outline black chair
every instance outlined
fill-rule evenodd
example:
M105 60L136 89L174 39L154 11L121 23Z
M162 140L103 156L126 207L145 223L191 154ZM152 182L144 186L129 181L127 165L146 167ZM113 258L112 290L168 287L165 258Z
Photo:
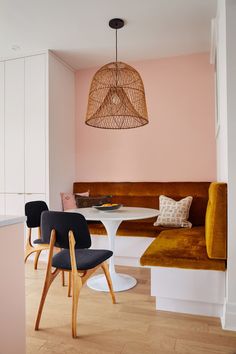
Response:
M103 269L109 288L113 303L115 303L115 297L112 286L110 275L106 261L112 256L113 252L109 250L102 250L90 249L91 243L91 239L86 220L81 214L75 213L44 211L41 217L41 226L43 239L50 243L48 262L44 286L39 307L34 330L38 330L44 304L49 288L56 276L62 271L66 271L71 273L72 281L72 335L75 339L77 335L76 323L79 294L83 285L96 270L100 267ZM53 255L53 251L54 247L58 247L62 249L59 253ZM54 271L51 270L54 266Z
M41 213L44 211L48 211L48 207L46 203L43 201L32 201L25 204L25 214L27 218L26 222L28 229L28 234L26 242L25 251L25 261L26 263L28 257L33 253L36 252L35 258L34 261L34 269L37 269L39 256L42 250L48 250L49 248L49 242L46 243L41 237L41 229L40 225L41 217ZM38 239L34 240L33 245L32 242L32 229L35 229L33 228L38 228Z

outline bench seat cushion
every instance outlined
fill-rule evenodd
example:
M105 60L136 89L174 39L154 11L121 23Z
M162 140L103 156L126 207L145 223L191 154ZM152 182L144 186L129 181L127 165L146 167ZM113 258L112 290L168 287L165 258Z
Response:
M122 222L117 231L117 235L120 236L124 236L149 237L156 238L160 233L161 232L165 230L170 230L170 228L168 228L160 226L153 226L153 220L147 219L149 223L145 220L141 220L127 221ZM90 233L93 235L106 235L106 232L105 228L101 222L95 222L89 221L88 224Z
M225 271L226 266L226 262L223 260L209 259L206 249L205 236L205 228L200 226L201 227L194 227L191 229L175 229L161 232L158 236L145 251L140 260L141 265L146 266L152 266L169 267L191 269L199 269Z

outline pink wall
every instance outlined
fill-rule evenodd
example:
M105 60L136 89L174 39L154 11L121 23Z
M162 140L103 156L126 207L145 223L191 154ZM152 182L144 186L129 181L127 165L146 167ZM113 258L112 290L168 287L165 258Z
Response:
M150 123L144 127L128 130L103 130L86 126L84 122L86 113L87 101L90 83L93 75L98 68L82 70L78 71L76 79L77 93L77 125L76 130L77 152L77 181L204 181L216 179L216 150L214 132L214 74L213 69L209 62L209 55L205 53L140 62L131 63L140 73L144 83Z

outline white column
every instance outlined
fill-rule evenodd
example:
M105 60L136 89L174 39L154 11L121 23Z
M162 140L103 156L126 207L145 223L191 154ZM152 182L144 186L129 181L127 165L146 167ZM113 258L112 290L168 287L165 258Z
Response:
M4 66L4 62L0 62L0 193L4 193L5 191L5 156L4 158L5 152L5 132L4 134L5 129L5 125L4 110L5 110L4 105L5 97L4 93L5 89L4 87L5 75L4 70L5 70Z
M218 63L219 67L218 70L220 88L218 91L219 106L225 108L220 110L220 147L218 150L218 155L219 167L218 171L219 179L223 177L228 183L228 257L227 266L226 295L222 323L223 329L236 330L236 159L235 157L236 147L236 63L236 0L218 0L218 49L221 59ZM223 166L226 167L227 171L223 171ZM221 127L224 130L221 132Z

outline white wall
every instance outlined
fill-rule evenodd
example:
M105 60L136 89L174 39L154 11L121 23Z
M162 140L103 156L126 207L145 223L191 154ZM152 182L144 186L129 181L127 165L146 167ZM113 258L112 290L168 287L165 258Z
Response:
M218 97L216 117L217 133L216 145L217 151L217 180L224 182L228 181L228 166L227 143L227 110L226 69L226 17L225 0L218 0L217 24L216 35L217 41L216 48L216 58L217 80L216 79L217 87L217 97Z
M50 209L61 210L60 192L66 192L71 191L75 177L75 73L55 56L50 53L49 57L49 140L49 191Z
M225 308L224 315L222 319L222 324L225 329L229 329L236 330L236 238L236 161L235 157L236 147L236 59L236 0L218 0L218 70L217 68L218 76L219 88L218 92L219 108L220 128L217 140L218 179L223 180L228 182L228 255L227 270L226 291Z

